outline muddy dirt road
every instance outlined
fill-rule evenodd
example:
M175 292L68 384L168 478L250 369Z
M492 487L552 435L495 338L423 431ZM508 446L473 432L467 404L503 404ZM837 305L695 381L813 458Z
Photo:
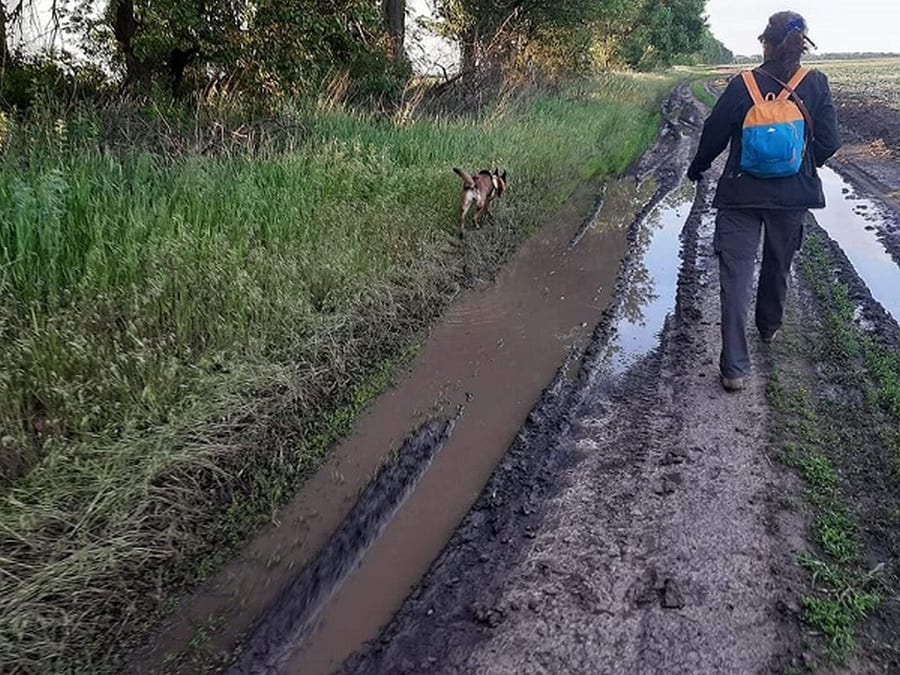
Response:
M755 372L746 391L728 396L718 384L719 314L717 266L712 244L712 175L695 187L682 178L698 139L705 111L684 83L663 106L664 123L656 145L626 177L608 186L589 218L571 227L592 195L578 194L559 223L528 244L489 292L464 298L418 358L418 369L369 412L326 469L284 514L289 531L302 533L285 543L285 527L264 533L248 552L194 599L153 646L134 661L132 671L263 673L530 673L744 673L800 671L816 663L802 604L818 578L796 562L817 552L815 514L798 506L806 489L795 471L780 461L771 398L773 373L795 371L829 392L848 387L844 373L817 363L823 312L808 281L797 276L784 344L807 343L798 351L751 341ZM857 321L886 345L900 346L898 218L884 177L898 168L856 161L852 147L824 175L830 206L808 229L824 242L835 273L851 290ZM900 605L891 580L900 577L900 538L884 532L895 506L890 479L871 481L882 469L875 463L848 481L849 491L871 489L871 506L860 506L859 546L864 563L884 574L884 612L863 639L865 650L845 667L851 673L900 671ZM355 498L387 448L418 427L359 498ZM833 417L845 427L867 423L860 409L839 409ZM325 499L324 516L309 523L310 504Z
M781 673L815 667L816 659L808 655L810 627L801 620L803 595L813 583L796 562L814 550L811 517L792 502L805 492L796 475L775 458L767 390L774 367L784 368L770 347L753 341L754 377L741 395L726 395L717 382L718 329L717 267L712 249L711 184L703 183L683 224L675 311L667 318L657 349L624 372L609 365L618 338L594 344L574 385L554 393L566 415L535 417L429 575L378 640L345 664L344 672L585 673ZM895 336L900 268L890 256L897 219L885 206L892 196L874 182L850 184L828 168L823 173L831 207L818 217L835 253L847 249L840 272L857 291L859 310L884 335ZM897 672L897 627L887 619L875 631L879 644L836 669L846 672ZM813 301L794 291L789 321L796 336L817 319ZM897 552L863 537L869 564L880 570ZM691 124L679 124L686 146L697 135ZM863 171L848 154L838 161L841 167ZM888 615L897 589L885 582ZM651 277L661 285L659 264L651 264ZM867 192L878 196L878 204L864 197ZM807 296L802 278L794 284Z
M608 365L605 346L583 363L581 380L565 393L567 415L547 429L538 423L525 431L515 454L508 460L427 579L375 647L346 666L346 672L417 672L432 664L438 671L479 672L730 672L781 671L795 659L798 628L790 613L790 581L777 576L803 542L803 522L779 509L777 495L791 489L789 475L767 459L767 412L763 378L756 377L741 396L724 395L715 375L718 352L718 282L711 247L710 186L703 184L682 216L680 272L675 295L677 308L665 326L658 349L622 374ZM681 124L684 146L691 147L697 130ZM753 359L761 365L767 355L758 347ZM683 175L682 157L675 157L672 167ZM667 252L678 259L678 246Z
M664 106L667 120L656 149L644 157L634 174L608 189L606 199L615 213L638 211L620 230L630 244L617 284L605 319L597 330L593 345L604 347L595 354L611 372L625 373L657 344L655 335L674 304L678 265L678 235L695 198L693 186L683 186L680 179L693 148L692 140L700 121L685 85ZM360 568L351 575L321 614L318 630L305 637L305 628L295 628L301 610L290 598L296 596L288 592L252 636L233 672L252 672L283 668L291 672L327 672L339 664L348 643L347 626L356 627L362 615L371 617L387 606L387 588L397 576L397 551L414 550L408 539L432 536L421 528L435 522L427 516L428 506L414 503L428 494L428 478L445 484L451 474L436 466L420 484L383 539L370 550ZM583 391L582 379L597 369L581 363L581 377L562 374L530 415L530 425L542 440L524 449L527 463L547 457L554 461L559 455L550 451L560 424L568 417L575 393ZM569 265L578 265L599 241L610 238L603 208L573 238L568 247ZM481 410L463 411L460 426L472 415L501 414L502 399L481 402ZM513 464L503 491L518 491L528 478ZM442 510L455 509L458 503L430 494ZM550 313L557 314L570 297L562 295ZM520 295L530 280L520 278L515 290ZM577 352L573 352L569 368L578 368ZM442 451L437 461L450 459L449 448ZM548 467L548 478L556 475L556 470ZM524 521L516 520L514 526L525 526ZM459 431L449 437L452 444ZM595 284L586 287L590 295ZM615 325L615 339L610 339Z

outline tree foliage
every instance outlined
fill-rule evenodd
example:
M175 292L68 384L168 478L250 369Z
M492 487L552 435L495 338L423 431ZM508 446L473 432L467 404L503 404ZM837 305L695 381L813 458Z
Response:
M701 46L697 56L699 63L706 64L729 64L734 62L735 57L733 53L706 28L701 37Z
M350 80L360 93L379 95L398 91L410 72L404 49L406 0L69 0L64 21L70 41L77 41L79 52L95 72L105 71L122 89L143 92L163 91L175 97L212 88L265 97L317 89L326 80L339 75ZM710 34L703 15L705 0L436 0L439 31L460 44L463 71L498 65L534 64L555 71L585 71L599 67L622 66L644 69L662 67L693 54L704 60L726 60L727 51ZM0 64L11 60L4 38L11 21L8 11L0 14ZM18 0L14 5L33 4L36 0Z
M636 68L650 68L669 65L679 58L697 51L701 44L701 38L706 26L704 15L705 0L645 0L637 9L638 14L632 20L621 43L620 52L626 64Z
M471 69L490 56L509 58L511 53L543 54L562 65L568 64L575 70L593 66L627 65L634 68L649 69L667 65L699 50L704 31L708 32L704 15L705 0L562 0L555 2L544 0L505 0L498 2L483 0L444 0L438 5L445 22L445 33L461 41L463 56L463 70Z
M82 50L92 58L105 61L127 85L146 86L152 83L163 84L177 95L186 76L192 75L196 84L227 81L270 93L318 85L327 74L348 71L362 79L390 75L396 64L392 64L386 20L376 3L362 0L110 0L98 13L96 0L82 0L70 21L73 32L80 38Z

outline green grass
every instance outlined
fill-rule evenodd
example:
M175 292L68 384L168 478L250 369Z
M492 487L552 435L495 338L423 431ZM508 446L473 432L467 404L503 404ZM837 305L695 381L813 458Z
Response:
M416 119L403 123L341 110L301 106L249 150L233 150L228 132L193 128L188 121L145 115L152 123L178 130L155 144L109 143L93 111L73 112L58 120L5 121L0 146L0 484L0 660L11 671L115 670L121 653L166 605L167 599L214 571L253 528L266 519L322 460L365 405L383 389L418 333L439 315L468 274L488 274L587 177L598 182L623 171L656 136L659 100L672 81L665 77L610 75L591 83L507 100L478 119ZM450 170L455 164L474 169L498 165L510 171L511 187L492 224L460 241L455 227L459 182ZM122 129L143 129L142 117Z
M808 239L802 260L803 272L828 310L823 316L828 338L823 344L828 351L825 356L833 361L852 364L855 360L861 362L865 377L858 373L861 385L867 389L870 399L894 419L900 423L900 354L884 346L870 335L862 334L853 321L854 308L847 286L831 277L832 262L823 244L815 235Z
M718 99L706 89L705 84L708 78L702 78L693 81L692 90L695 97L705 105L710 108L714 106L717 100Z
M838 476L831 460L824 450L825 440L822 435L820 421L806 390L799 386L787 387L782 376L777 370L770 380L768 387L768 400L773 410L778 416L778 435L782 448L782 457L786 464L796 469L808 487L807 499L815 507L816 515L814 526L819 544L828 556L838 562L852 562L858 554L858 546L853 519L848 509Z
M807 622L818 629L827 637L829 652L836 661L843 663L852 652L855 646L854 634L857 626L878 609L883 600L879 593L866 590L877 586L877 574L863 575L849 573L842 567L809 556L801 559L801 563L811 574L814 586L820 593L803 598L804 617Z

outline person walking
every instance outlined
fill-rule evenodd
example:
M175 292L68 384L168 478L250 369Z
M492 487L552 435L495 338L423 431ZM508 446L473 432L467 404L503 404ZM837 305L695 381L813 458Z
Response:
M770 344L781 326L790 267L795 253L799 250L809 209L825 208L823 188L817 171L841 146L835 110L827 78L823 73L803 68L800 61L811 43L805 18L793 11L774 13L760 38L763 47L764 64L733 78L706 120L698 149L686 175L697 182L730 143L728 158L712 204L717 211L713 246L720 264L721 331L720 380L726 391L742 390L751 371L746 330L760 233L764 229L763 257L756 299L755 322L761 341Z

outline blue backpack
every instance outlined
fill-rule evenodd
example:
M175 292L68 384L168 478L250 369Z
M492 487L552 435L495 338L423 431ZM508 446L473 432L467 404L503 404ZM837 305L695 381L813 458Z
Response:
M801 67L786 85L775 78L784 88L778 95L770 94L764 97L752 71L743 71L742 76L753 103L743 122L741 168L748 173L758 178L776 178L796 175L802 166L807 144L807 133L812 131L811 121L803 103L796 94L796 89L809 71Z

